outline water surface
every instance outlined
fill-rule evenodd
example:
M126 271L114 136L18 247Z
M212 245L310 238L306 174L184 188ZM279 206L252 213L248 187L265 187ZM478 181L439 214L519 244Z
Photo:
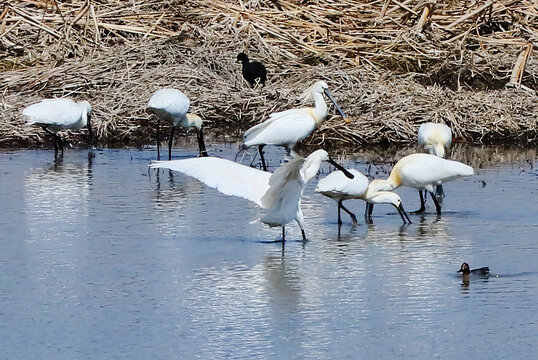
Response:
M360 226L352 226L346 214L340 232L336 223L336 203L313 192L316 181L309 183L303 202L308 242L303 245L297 224L288 224L286 246L269 242L280 238L280 230L252 221L260 216L258 206L243 199L225 196L191 178L166 171L148 171L147 165L155 157L155 151L121 150L66 150L64 161L54 162L52 151L0 151L0 304L0 348L5 359L111 359L115 358L240 359L432 359L461 358L484 359L533 358L537 342L538 298L537 229L538 164L535 151L511 151L471 148L463 152L478 172L475 176L446 183L442 217L438 218L430 200L427 215L411 215L412 224L404 227L392 206L375 206L373 226L363 224L364 203L352 200L346 205L359 216ZM464 283L455 274L464 260L473 267L488 266L496 276ZM419 206L417 190L398 188L408 212ZM214 154L233 159L236 145L219 145L212 148ZM362 157L346 164L365 172L369 169ZM196 156L196 150L175 150L175 158ZM268 149L274 167L283 152ZM382 175L383 166L369 167L370 173Z

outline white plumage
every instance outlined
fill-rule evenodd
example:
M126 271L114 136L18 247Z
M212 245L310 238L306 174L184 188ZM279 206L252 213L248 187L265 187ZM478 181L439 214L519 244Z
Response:
M193 128L197 133L200 156L207 156L203 137L202 128L203 120L197 115L188 113L190 102L189 98L179 90L170 88L166 88L158 90L154 93L148 102L147 107L148 112L156 115L159 120L157 131L157 140L158 158L160 158L160 143L159 134L160 120L168 121L172 123L172 128L169 140L169 161L171 158L171 150L175 128L178 125L184 128Z
M418 136L418 144L422 146L432 154L444 158L450 149L452 141L452 131L447 125L434 123L424 123L419 127Z
M90 121L92 108L88 101L74 102L73 100L65 98L60 98L56 99L45 99L38 103L30 105L23 110L22 114L28 118L27 125L35 125L40 126L46 131L54 136L54 140L55 154L57 154L59 144L63 156L63 142L57 134L57 132L66 129L79 130L86 127L88 130L88 142L93 143L93 135Z
M460 162L444 159L434 155L429 154L415 153L407 156L399 160L394 167L391 172L388 179L384 180L373 180L371 184L372 188L377 191L393 190L401 186L405 186L415 188L419 190L425 189L429 192L436 206L437 214L441 215L441 208L433 193L433 186L464 176L470 176L474 174L473 168ZM415 212L422 212L424 205L421 191L421 208Z
M238 196L254 202L266 210L260 220L270 226L282 226L283 240L285 239L284 229L286 224L295 219L301 228L303 239L305 239L303 215L300 206L300 200L306 183L317 173L322 161L326 160L334 164L325 150L316 150L305 159L301 157L295 157L275 170L273 174L253 168L224 159L212 157L153 162L149 167L154 168L164 168L181 172L193 177L227 195Z
M319 181L315 191L333 199L338 202L338 224L342 225L340 210L341 208L348 213L355 225L357 222L356 216L343 205L343 200L355 199L359 199L371 204L383 204L381 203L391 204L397 209L404 223L406 223L404 216L409 220L405 212L399 195L388 191L376 191L370 187L368 178L360 172L354 169L348 169L349 172L354 175L354 179L350 179L341 171L335 171ZM364 217L368 217L367 212Z
M418 144L422 146L432 154L440 157L445 158L450 149L452 141L452 131L447 125L434 123L424 123L419 127L418 136ZM440 197L444 196L443 186L440 183L436 188L436 195ZM423 201L424 197L421 193L421 202Z
M266 166L263 156L263 146L268 145L280 145L286 147L288 152L294 148L297 143L310 135L312 131L324 121L328 113L328 108L323 97L324 92L334 104L343 118L347 121L346 116L330 93L328 86L324 81L318 81L306 90L302 96L302 102L314 101L316 107L308 107L288 110L270 114L269 119L248 129L244 135L244 144L247 146L258 146L262 160L262 165L266 171Z

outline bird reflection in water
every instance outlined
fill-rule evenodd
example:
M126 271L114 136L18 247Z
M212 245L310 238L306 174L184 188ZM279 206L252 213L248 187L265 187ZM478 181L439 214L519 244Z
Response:
M271 303L276 304L275 309L288 314L290 310L296 309L301 295L300 276L300 271L295 263L286 258L286 254L283 246L281 252L274 252L267 255L263 264L267 295Z
M69 158L57 158L46 167L37 169L25 178L25 195L24 199L26 204L28 217L34 219L29 226L29 230L39 232L41 222L47 223L49 227L57 227L55 232L46 232L51 239L55 237L54 233L59 232L61 227L78 227L88 215L88 205L92 180L92 170L94 154L90 151L86 162L80 161L78 156L74 161Z

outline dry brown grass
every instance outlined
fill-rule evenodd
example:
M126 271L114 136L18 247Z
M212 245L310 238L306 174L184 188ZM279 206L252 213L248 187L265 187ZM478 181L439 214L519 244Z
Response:
M104 145L140 144L151 140L153 128L144 109L151 94L161 87L178 87L191 98L192 111L200 113L213 130L239 137L245 128L265 119L270 112L297 106L297 96L314 81L321 79L328 81L333 93L353 121L347 125L338 117L330 119L307 140L311 144L361 146L374 143L413 143L419 124L428 121L445 122L453 128L458 141L480 142L536 142L538 103L536 93L537 62L532 55L532 45L537 38L536 4L532 1L444 1L431 8L432 2L406 1L222 1L197 0L175 1L90 1L72 4L59 1L19 0L0 4L0 80L2 115L0 122L0 146L31 145L43 142L42 130L26 128L20 112L26 105L46 97L68 96L92 102L99 138ZM244 50L269 68L269 82L265 88L250 89L240 74L240 65L234 62L236 54ZM79 140L74 134L66 134L73 141Z

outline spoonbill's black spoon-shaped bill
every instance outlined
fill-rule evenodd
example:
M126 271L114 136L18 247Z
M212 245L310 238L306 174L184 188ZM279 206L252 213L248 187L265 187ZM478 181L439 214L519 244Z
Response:
M45 99L38 103L30 105L23 110L22 114L28 118L27 125L35 125L40 126L48 133L54 136L54 141L55 157L57 156L59 147L61 152L61 156L63 156L64 144L57 132L66 129L79 130L85 128L88 130L88 144L93 145L94 139L91 124L91 113L92 109L90 103L87 101L74 102L73 100L65 98L60 98L56 99Z
M254 146L258 146L262 163L263 169L267 171L265 160L263 156L263 147L266 145L276 145L283 146L287 149L288 155L297 143L310 135L312 131L324 121L328 113L328 108L323 96L324 93L334 104L337 110L344 119L348 121L347 117L329 91L328 86L324 81L318 81L307 89L302 96L303 103L313 100L316 107L308 107L288 110L270 114L269 119L248 129L244 135L244 143L246 147Z
M299 156L291 159L276 169L274 173L269 173L225 159L213 157L197 158L168 161L158 161L150 164L150 168L163 168L181 172L193 177L224 194L241 197L254 202L265 210L260 220L271 227L282 226L282 240L285 241L285 225L295 219L301 228L303 240L307 240L304 230L304 218L300 206L300 202L303 191L308 181L316 175L323 161L327 161L343 170L350 178L354 177L330 158L325 150L317 150L310 154L306 159Z
M370 188L368 178L360 172L354 169L348 169L349 172L354 175L353 179L348 178L342 171L334 171L319 181L315 191L333 199L338 202L338 225L342 224L340 208L348 213L352 219L353 224L358 224L356 216L343 205L343 200L356 199L364 200L368 204L391 204L396 208L402 219L405 225L406 220L411 223L404 209L400 198L398 194L388 191L375 191Z
M256 79L259 79L260 83L264 86L267 78L267 72L266 68L262 63L254 61L255 62L249 62L249 57L244 53L242 52L237 55L237 62L241 61L242 65L242 74L245 80L253 87L256 83Z
M460 162L445 159L429 154L417 153L406 156L398 161L395 165L387 179L383 180L377 179L372 181L371 185L373 190L380 191L391 191L401 186L405 186L422 190L424 189L429 192L436 207L437 214L441 216L441 207L433 192L433 186L461 177L474 175L473 168ZM424 211L420 208L418 212Z
M203 123L202 119L197 115L189 113L190 101L187 96L177 89L165 88L155 92L150 99L147 105L147 111L152 114L156 115L158 119L157 130L157 143L158 159L160 159L160 120L169 121L172 125L168 146L169 160L171 160L171 151L175 129L178 125L184 128L192 128L196 131L199 148L199 156L207 156L207 152L205 146L202 127Z

